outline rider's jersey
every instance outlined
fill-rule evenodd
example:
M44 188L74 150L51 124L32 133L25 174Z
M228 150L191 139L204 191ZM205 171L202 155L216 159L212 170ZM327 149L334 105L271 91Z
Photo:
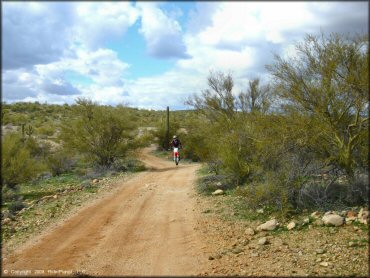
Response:
M176 139L172 140L171 145L172 143L172 146L177 148L180 147L181 147L181 143L179 139L178 141L177 137Z

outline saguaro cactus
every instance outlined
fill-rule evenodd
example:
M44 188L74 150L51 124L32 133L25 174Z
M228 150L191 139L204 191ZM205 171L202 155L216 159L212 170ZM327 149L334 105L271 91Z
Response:
M29 138L33 133L33 131L34 131L32 126L30 125L28 125L27 129L25 130L27 131L25 131Z

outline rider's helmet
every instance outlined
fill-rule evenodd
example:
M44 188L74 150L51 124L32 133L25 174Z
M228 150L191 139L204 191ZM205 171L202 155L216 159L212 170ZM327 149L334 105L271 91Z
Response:
M173 139L176 139L178 137L175 135L174 134Z

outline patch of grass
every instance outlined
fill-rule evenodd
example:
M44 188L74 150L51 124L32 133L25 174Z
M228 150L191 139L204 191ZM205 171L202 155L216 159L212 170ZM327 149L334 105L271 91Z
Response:
M139 172L147 170L144 164L144 163L136 159L128 159L126 162L127 171L132 172Z
M66 189L71 187L75 187L79 185L82 179L76 174L69 173L62 175L41 180L37 183L28 183L20 185L20 189L19 193L23 198L24 202L34 201L48 195L54 195Z
M163 158L167 159L169 155L170 157L172 154L172 152L171 151L155 150L151 152L151 153L157 157Z
M355 245L349 248L361 248L368 247L369 241L368 239L364 238L360 239L353 239L348 242L353 242Z
M200 176L204 176L209 174L210 170L208 166L204 164L203 164L201 168L198 170L197 169L197 174Z
M94 193L98 192L98 187L96 186L92 186L87 188L86 189L85 191L89 193Z
M264 214L259 214L255 211L249 208L247 203L240 198L232 197L226 200L226 205L230 207L232 210L235 217L240 220L255 221L260 220L265 221L263 220L268 220L268 215Z
M215 175L211 174L213 175L207 175L203 176L198 179L196 189L199 194L206 195L211 195L211 193L218 189L222 189L227 195L232 194L232 193L228 191L230 186L229 185L230 183L224 175Z
M361 229L362 231L367 232L368 232L369 228L369 226L359 222L357 222L356 221L352 223L352 225L357 227Z

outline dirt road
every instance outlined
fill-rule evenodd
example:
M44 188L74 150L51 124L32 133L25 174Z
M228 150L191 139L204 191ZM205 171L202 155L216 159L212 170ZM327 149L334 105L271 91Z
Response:
M119 190L112 194L85 207L58 227L43 236L35 243L17 251L3 263L3 274L23 274L40 275L69 274L78 272L93 275L195 275L200 274L202 263L208 259L202 249L202 241L194 228L196 223L196 212L194 212L193 184L195 180L195 172L199 166L194 164L181 164L177 167L172 163L153 156L147 148L142 154L142 159L151 170L140 174L132 179L121 184Z

